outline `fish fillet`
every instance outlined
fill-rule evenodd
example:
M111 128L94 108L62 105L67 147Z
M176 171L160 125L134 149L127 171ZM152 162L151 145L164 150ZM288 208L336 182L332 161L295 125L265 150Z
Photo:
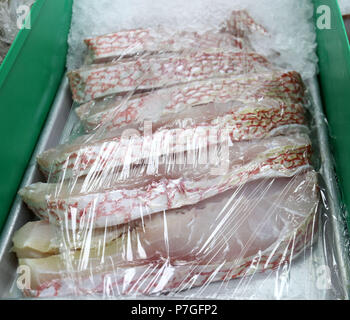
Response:
M116 296L120 294L151 294L182 290L199 286L204 290L206 285L214 281L225 281L239 277L244 277L259 271L278 268L289 263L307 246L311 244L316 228L316 215L318 207L318 193L316 172L311 171L289 178L265 179L252 182L194 205L159 213L139 220L114 241L100 243L100 248L88 246L90 242L95 243L88 234L80 251L67 246L60 254L37 259L30 258L20 259L20 265L27 265L31 270L31 290L26 291L27 295L47 296L80 295L104 293Z
M214 158L215 151L208 156L216 161L205 160L201 163L189 164L187 157L183 165L170 164L170 161L165 161L165 165L158 165L156 170L149 176L149 169L140 173L136 172L135 176L123 180L118 178L106 169L98 176L93 173L78 181L73 179L54 184L37 183L22 189L19 193L27 205L40 217L58 224L64 221L70 229L75 229L90 223L97 227L111 226L125 223L158 212L196 203L253 180L265 177L290 177L309 166L309 160L311 147L309 138L302 133L290 136L281 136L259 141L236 143L228 149L227 159L224 150L220 157ZM154 169L152 162L149 166Z
M104 126L108 129L122 127L132 124L141 123L146 120L158 121L164 117L177 116L184 112L188 112L195 106L201 106L213 103L227 103L231 101L240 101L247 104L252 103L258 103L264 105L273 103L280 106L282 116L285 105L302 103L305 99L305 87L298 72L287 72L285 73L279 73L259 74L248 76L221 78L190 83L185 85L162 89L146 94L136 95L124 97L115 96L99 101L92 101L76 108L76 112L83 124L87 132L92 131Z
M276 69L268 62L266 58L255 53L222 51L217 51L211 52L206 52L186 53L168 56L153 56L127 60L123 60L108 64L86 66L74 71L69 72L68 76L73 97L76 102L81 103L109 95L119 93L124 93L129 91L148 90L178 84L230 75L238 75L242 74L268 72Z
M197 51L202 50L207 50L213 48L232 51L236 50L249 49L249 43L244 39L236 37L230 33L210 31L205 32L187 31L176 31L163 28L155 29L141 29L125 30L114 33L86 39L85 43L88 49L88 54L86 62L89 64L104 63L123 57L129 57L138 54L150 54L162 52L181 52L185 50Z
M87 63L99 63L113 60L121 57L147 53L172 52L180 52L186 50L194 50L196 51L213 48L231 50L235 49L240 50L250 48L249 43L246 38L249 34L258 32L263 34L267 33L265 29L254 21L247 12L243 11L233 11L231 15L224 24L224 27L221 32L215 31L198 32L194 31L175 31L171 29L163 27L159 27L154 29L140 29L126 30L91 38L85 40L88 50L88 56Z
M304 110L301 104L294 104L282 106L274 102L265 106L252 103L247 105L239 103L230 102L225 104L209 104L198 109L194 108L179 115L177 119L171 116L152 124L147 128L131 127L132 131L120 129L106 130L77 138L73 143L61 145L54 149L47 150L38 156L37 160L42 172L53 179L68 178L85 175L92 171L111 170L119 170L119 168L150 161L162 156L168 156L177 153L183 154L187 152L199 152L228 140L230 144L237 142L263 138L279 134L283 131L288 133L295 132L295 126L302 127L304 123Z
M52 224L45 220L27 222L26 224L14 233L13 239L13 247L11 251L15 253L19 259L37 259L59 254L63 243L61 239L62 235L62 230L56 225ZM105 228L96 228L92 230L80 230L68 231L66 244L73 250L80 250L87 244L87 238L92 238L89 242L89 248L100 248L105 243L109 243L117 239L124 233L128 231L129 226L125 225L120 225L120 226Z

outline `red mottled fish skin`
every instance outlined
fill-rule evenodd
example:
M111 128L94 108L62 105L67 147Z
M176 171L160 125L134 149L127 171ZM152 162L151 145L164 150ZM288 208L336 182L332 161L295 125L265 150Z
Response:
M136 219L158 212L196 203L235 187L256 179L274 177L290 177L309 166L311 147L309 138L302 133L289 136L281 136L253 142L236 143L228 149L228 159L219 157L215 151L207 156L209 160L215 158L215 162L193 160L189 154L184 163L177 165L165 160L165 164L156 166L151 162L144 168L134 170L126 178L118 180L118 176L107 168L99 175L93 172L89 174L79 182L73 179L55 184L49 184L37 183L22 189L20 193L21 197L39 217L59 223L63 221L71 227L92 223L96 227L124 224Z
M213 48L224 50L237 51L244 49L250 49L248 42L241 38L238 38L229 33L223 32L208 31L203 33L186 31L175 32L164 28L156 29L142 29L126 30L93 38L86 39L85 42L88 48L88 58L86 62L96 64L109 62L124 57L128 57L141 54L151 54L163 52L167 53L172 52L192 51L207 50Z
M96 37L85 39L85 43L88 49L88 54L87 63L105 63L119 58L143 54L150 54L166 52L198 51L209 50L213 48L232 51L237 50L251 50L250 44L247 38L251 33L258 32L262 34L267 34L265 28L254 21L250 15L244 10L238 10L231 13L230 18L226 20L222 29L218 31L211 30L202 32L194 31L175 31L169 28L161 27L150 29L137 29L125 30Z
M249 35L254 33L257 34L268 35L268 32L265 27L255 21L249 14L246 10L234 10L229 18L225 22L223 30L237 37L241 38L245 38Z
M144 127L128 125L127 129L133 129L134 136L129 139L125 138L126 127L118 128L111 130L101 130L78 138L71 143L61 145L54 149L48 150L39 155L37 159L41 170L53 179L62 178L66 179L104 170L113 171L119 170L123 167L164 156L168 157L174 154L183 154L187 152L199 152L219 143L225 139L230 139L230 144L243 141L258 140L273 136L284 135L305 131L305 113L302 104L287 103L266 99L262 103L250 103L230 102L222 104L209 104L180 113L178 117L170 116L161 118L150 126L149 131L144 131Z
M132 125L139 125L148 120L152 120L153 124L163 118L180 117L185 113L189 119L191 111L198 105L201 109L211 103L219 104L231 102L241 102L247 104L260 104L264 106L274 103L282 115L285 105L302 104L305 100L305 87L301 78L297 72L281 72L279 73L256 74L248 76L227 77L201 81L159 90L145 94L128 96L124 98L119 96L109 97L101 101L91 101L75 109L87 132L95 131L103 127L108 129L121 128Z
M147 90L195 81L209 79L222 76L235 75L250 73L268 72L276 69L269 63L267 59L257 53L247 52L214 51L210 52L187 53L170 56L147 57L130 60L123 60L104 65L94 65L69 72L68 76L74 101L81 103L112 94L143 90Z

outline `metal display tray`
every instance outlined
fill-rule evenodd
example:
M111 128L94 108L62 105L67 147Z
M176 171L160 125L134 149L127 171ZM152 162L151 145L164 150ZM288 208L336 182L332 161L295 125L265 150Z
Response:
M322 174L328 195L329 214L322 230L323 234L312 248L312 255L308 249L302 258L293 261L290 278L288 282L288 296L283 298L301 299L306 298L292 292L300 292L300 286L306 289L302 291L308 299L349 299L350 269L350 262L348 241L344 217L342 210L338 187L333 165L333 161L328 142L328 133L321 102L318 82L316 78L307 83L308 87L313 99L315 120L317 129L317 136L322 164L321 174ZM72 102L71 95L66 77L64 77L34 153L22 182L21 187L40 181L44 181L44 177L37 168L36 161L36 156L45 150L53 147L66 140L76 120L75 115L71 110ZM17 195L6 224L0 237L0 299L23 299L21 293L17 288L16 282L17 278L17 258L11 251L13 233L29 221L35 219L33 215ZM214 283L205 288L205 294L207 298L254 298L263 299L276 298L275 277L273 273L268 276L264 274L254 276L254 281L245 281L244 286L239 280L232 280L222 285L222 283ZM321 266L332 264L331 276L332 286L327 290L321 290L317 288L316 280L310 273L310 265L316 263ZM203 294L203 287L179 293L176 298L196 297L196 293Z

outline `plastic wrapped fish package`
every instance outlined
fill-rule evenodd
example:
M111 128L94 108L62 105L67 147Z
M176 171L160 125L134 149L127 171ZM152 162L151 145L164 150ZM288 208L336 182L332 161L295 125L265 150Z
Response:
M15 233L13 249L21 266L27 266L31 273L30 287L23 290L24 296L45 297L85 296L122 298L140 297L253 298L244 290L249 285L260 287L272 280L282 291L277 294L275 289L262 298L292 297L286 284L295 267L303 263L323 241L322 218L328 215L327 193L322 184L313 110L308 89L299 71L278 65L278 51L266 57L255 50L254 40L270 37L269 26L257 22L248 10L237 10L233 7L230 13L211 30L190 29L174 30L167 26L126 29L85 39L86 53L83 66L67 73L74 102L73 110L78 120L69 140L53 149L47 150L38 156L37 164L47 178L47 182L35 183L20 190L21 198L39 219L28 223ZM310 278L317 275L317 265L310 263L307 268ZM300 299L307 290L301 289L296 295Z

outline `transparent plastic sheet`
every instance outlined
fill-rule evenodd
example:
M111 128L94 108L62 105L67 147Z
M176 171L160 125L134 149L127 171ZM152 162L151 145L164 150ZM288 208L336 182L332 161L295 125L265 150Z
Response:
M75 104L74 110L79 120L65 143L38 156L38 165L49 181L32 185L20 190L23 200L41 220L29 223L17 232L14 238L14 249L21 264L31 269L31 289L23 291L25 295L38 297L75 296L120 298L143 297L223 298L228 299L251 298L309 298L314 288L312 298L326 298L331 290L334 297L341 298L339 278L330 276L334 266L332 247L326 244L327 219L331 218L328 202L329 198L322 179L312 102L307 88L298 72L284 68L274 62L274 55L267 58L254 51L252 42L258 37L269 37L268 27L255 22L247 11L233 10L225 21L218 21L218 29L205 31L188 29L172 31L169 27L124 30L107 36L87 38L88 53L83 67L68 74ZM302 267L302 276L292 277Z

